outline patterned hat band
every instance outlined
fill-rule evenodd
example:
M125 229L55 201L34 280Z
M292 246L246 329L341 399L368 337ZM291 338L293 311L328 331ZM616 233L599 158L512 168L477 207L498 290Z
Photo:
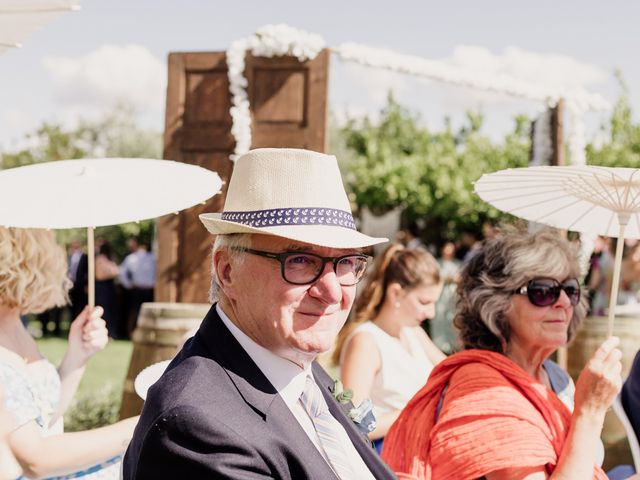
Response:
M308 225L320 225L335 226L349 229L356 230L355 222L351 213L342 210L325 208L290 208L249 211L223 212L220 219L258 228L285 226Z

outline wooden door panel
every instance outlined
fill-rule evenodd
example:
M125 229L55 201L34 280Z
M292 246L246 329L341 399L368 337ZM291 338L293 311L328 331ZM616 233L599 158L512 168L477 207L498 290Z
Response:
M255 124L266 123L274 123L278 124L285 123L292 124L303 128L306 120L306 100L305 95L307 88L307 79L306 70L302 68L277 70L260 68L254 68L254 78L255 83L251 103L254 114L253 119Z
M208 124L212 123L230 126L231 122L230 109L231 105L228 93L229 89L229 84L226 71L217 70L212 72L192 71L187 71L186 76L185 109L184 115L185 125L197 125L201 123Z

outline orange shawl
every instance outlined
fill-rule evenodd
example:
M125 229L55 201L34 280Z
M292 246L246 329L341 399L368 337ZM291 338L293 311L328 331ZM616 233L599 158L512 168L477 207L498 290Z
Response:
M425 386L412 398L386 436L381 457L403 478L432 479L476 479L493 471L511 467L545 466L549 474L554 470L570 427L571 412L548 387L538 382L504 355L482 350L465 350L449 357L435 367ZM447 387L439 417L434 425L436 410L445 387ZM594 466L594 479L607 479L600 467Z

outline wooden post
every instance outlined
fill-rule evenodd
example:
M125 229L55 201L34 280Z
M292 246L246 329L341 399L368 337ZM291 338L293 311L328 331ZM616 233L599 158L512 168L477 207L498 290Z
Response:
M560 99L556 105L552 110L551 121L551 131L553 151L551 162L551 166L564 166L566 161L565 158L564 131L564 100ZM566 371L568 366L568 352L567 347L560 347L557 352L557 364Z
M551 122L553 155L552 153L551 165L556 166L561 166L565 165L565 159L564 130L564 100L560 99L556 105L552 110Z

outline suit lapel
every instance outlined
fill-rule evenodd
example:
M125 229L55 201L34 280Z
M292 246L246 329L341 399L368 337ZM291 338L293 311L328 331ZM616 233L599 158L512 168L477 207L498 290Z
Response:
M276 438L285 439L287 444L298 453L309 470L314 472L314 477L326 479L337 479L332 470L318 451L278 393L263 373L223 323L216 311L214 305L205 318L197 334L208 350L208 356L216 361L227 373L245 402L263 417L269 427L270 431Z
M225 370L245 401L264 416L277 394L276 390L227 328L218 315L214 305L209 311L196 335L206 347L208 357L214 360Z

